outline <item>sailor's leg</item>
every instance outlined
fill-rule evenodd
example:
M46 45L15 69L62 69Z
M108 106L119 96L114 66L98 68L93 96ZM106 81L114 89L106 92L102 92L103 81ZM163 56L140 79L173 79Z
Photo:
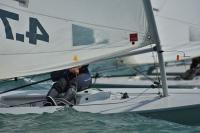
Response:
M68 90L66 92L64 97L67 101L71 102L71 101L76 99L76 93L77 91L81 91L86 89L89 88L90 84L91 86L92 81L91 76L88 74L81 74L79 75L75 78L70 81Z
M54 83L52 87L48 93L47 96L57 97L60 93L64 92L67 85L67 81L63 78L61 78L61 79Z
M67 85L67 81L63 78L62 78L59 80L55 83L54 83L52 87L48 93L46 99L47 97L47 101L51 102L54 106L56 104L54 98L58 97L60 93L64 92Z
M75 100L76 94L76 87L74 86L70 86L66 92L64 96L64 99L68 101L68 102L72 102L70 101Z
M60 94L58 92L53 86L49 91L47 95L47 96L56 97Z
M192 80L195 76L195 69L190 69L188 70L184 73L181 75L180 75L182 79L187 80Z
M194 69L197 68L197 67L200 63L200 57L195 57L197 58L193 58L192 61L191 66L190 64L190 69Z

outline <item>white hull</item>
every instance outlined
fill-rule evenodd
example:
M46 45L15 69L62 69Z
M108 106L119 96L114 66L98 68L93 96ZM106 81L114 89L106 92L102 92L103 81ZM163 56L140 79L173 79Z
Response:
M114 113L129 112L133 112L141 114L148 112L153 112L157 114L163 111L174 110L181 108L181 110L187 109L194 106L198 106L194 109L200 109L200 89L169 89L169 97L159 97L157 89L147 89L149 90L141 89L133 89L135 88L126 89L120 88L122 89L105 89L102 91L95 90L90 88L87 93L82 92L78 95L82 95L82 99L79 99L80 104L73 106L72 108L78 111L83 112L100 113L105 114ZM5 99L7 99L9 104L17 104L11 102L13 98L15 102L23 103L35 97L44 97L45 93L41 94L41 91L33 91L35 92L27 91L16 91L16 93L14 92L1 95L2 108L0 108L0 113L18 114L35 113L41 114L45 112L52 113L56 111L64 110L64 108L69 106L48 106L44 107L40 106L39 108L36 104L31 104L27 106L4 107L6 103L5 104ZM128 92L129 98L125 99L121 99L122 94L120 93ZM106 94L109 94L109 97L101 97ZM84 100L88 97L88 101ZM181 123L183 122L176 121L175 122ZM192 111L191 114L186 115L192 115ZM26 94L26 97L23 95Z
M116 77L106 77L98 78L95 83L97 85L101 85L101 87L104 86L108 85L110 86L114 86L118 88L123 86L127 88L133 87L140 88L145 88L149 86L150 87L153 83L154 82L150 80L141 75L137 75L139 76L134 76ZM196 79L192 80L168 80L169 89L170 88L199 88L200 86L200 79L196 77ZM157 77L155 76L147 76L149 77L155 81L157 81ZM167 77L170 78L170 76Z
M144 92L144 89L116 89L111 91L116 94L116 93L121 92L126 92L129 94L130 98L122 100L123 99L115 98L115 97L102 101L96 101L85 104L80 105L78 106L74 106L74 109L80 111L96 113L103 113L105 114L110 113L131 112L135 112L151 110L166 109L180 107L194 105L196 105L200 103L200 90L183 90L185 89L179 90L170 90L170 95L167 97L160 97L157 93L159 92L156 90L148 90L143 95L142 92Z
M128 93L130 97L130 98L122 100L123 99L116 98L112 98L104 100L100 100L87 103L73 106L72 108L73 108L78 111L88 112L95 113L105 113L103 114L112 113L128 112L141 111L158 109L162 109L178 107L192 105L196 105L200 103L200 98L198 98L200 94L200 90L191 90L190 93L192 94L179 93L175 91L175 92L170 94L170 96L164 98L157 95L155 91L150 92L138 97L137 97L142 91L134 90L139 93L132 94L134 93ZM48 106L46 107L18 107L0 108L0 113L22 114L27 113L40 113L47 112L52 113L59 110L65 109L61 106ZM123 89L118 89L115 91L123 91ZM128 90L125 91L128 92ZM191 99L196 99L194 100Z
M88 97L88 99L93 98L93 101L83 102L83 99L81 104L76 105L71 108L73 108L78 111L97 113L111 113L128 112L141 111L158 109L162 109L178 107L200 104L200 89L169 89L169 96L165 97L160 97L158 94L158 90L156 89L137 89L131 88L127 89L121 88L117 88L119 89L100 89L102 90L106 93L111 93L110 97L104 98L101 99L102 93L101 95L99 94L103 92L102 91L94 90L90 89L86 96L82 98ZM58 110L62 110L61 106L52 106L42 107L44 106L39 107L35 107L35 105L30 105L28 108L26 104L26 107L24 107L20 106L0 108L0 113L25 114L23 113L38 113L47 112L51 113ZM17 102L17 97L18 99L19 104L23 103L27 102L27 99L32 99L37 95L42 97L46 95L40 93L41 90L36 93L25 96L23 94L32 91L15 91L18 93L10 95L5 95L1 95L1 99L10 98L8 103L12 103L11 99L15 100L15 106ZM129 96L129 98L125 99L121 99L122 94L119 93L125 93L123 92L127 92ZM3 103L5 107L5 100L3 100ZM30 108L29 112L26 110ZM34 99L36 101L39 99ZM94 96L96 97L94 100ZM20 96L21 93L22 95Z

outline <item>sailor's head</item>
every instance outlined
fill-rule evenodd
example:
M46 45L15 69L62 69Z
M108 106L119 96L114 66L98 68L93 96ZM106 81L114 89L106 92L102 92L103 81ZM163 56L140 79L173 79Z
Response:
M73 67L69 69L70 72L75 74L79 74L80 70L80 68L83 66L75 66L77 67Z

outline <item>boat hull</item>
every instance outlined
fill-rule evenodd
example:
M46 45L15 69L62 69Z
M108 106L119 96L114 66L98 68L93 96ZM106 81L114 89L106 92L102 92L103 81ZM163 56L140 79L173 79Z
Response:
M71 107L76 111L85 112L107 114L117 113L130 112L140 114L140 115L152 118L165 120L182 124L191 125L200 125L200 119L198 116L200 112L200 89L169 89L169 96L163 97L158 94L158 90L154 89L136 89L132 88L122 89L110 88L98 90L93 90L96 88L92 88L78 94L80 96L78 100L78 104ZM57 111L61 111L69 107L68 105L64 106L41 106L41 103L37 104L32 102L38 97L41 99L45 97L46 91L43 91L44 94L41 94L42 91L38 90L39 91L18 91L1 95L0 98L1 105L3 103L4 105L13 104L13 105L5 107L1 106L0 110L0 113L18 114L37 113L39 114L47 112L48 113L52 113ZM123 99L122 97L126 91L129 97ZM31 104L21 104L27 101L31 101ZM19 106L16 104L19 103Z
M150 118L166 120L168 121L177 123L186 125L190 125L195 126L200 125L200 120L198 116L199 116L200 112L200 105L190 105L192 106L180 107L170 109L166 109L154 110L146 111L136 112L136 113L146 117L150 117Z

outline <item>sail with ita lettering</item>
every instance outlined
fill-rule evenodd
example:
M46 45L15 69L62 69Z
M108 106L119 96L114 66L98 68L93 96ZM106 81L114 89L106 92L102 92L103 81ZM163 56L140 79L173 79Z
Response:
M148 20L148 14L143 6L143 1L133 0L135 1L129 0L125 3L118 0L114 2L110 0L102 1L86 0L82 1L62 0L56 3L56 6L54 0L42 1L27 1L27 7L20 6L18 2L11 0L3 0L0 4L1 8L0 12L1 16L1 37L0 62L1 60L0 79L10 78L29 75L44 73L72 67L78 65L86 64L97 60L112 57L113 54L122 53L126 53L130 50L149 45L149 44L156 43L158 40L154 33L155 32ZM136 33L137 39L133 46L129 36ZM41 4L46 6L37 6Z

